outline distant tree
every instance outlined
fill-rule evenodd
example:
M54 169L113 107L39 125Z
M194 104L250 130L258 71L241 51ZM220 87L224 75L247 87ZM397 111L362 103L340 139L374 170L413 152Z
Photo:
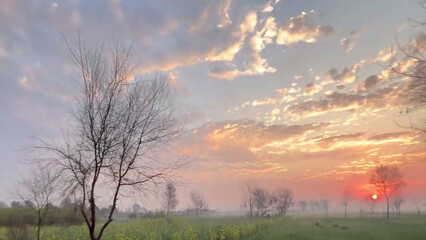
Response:
M261 217L266 215L270 209L269 210L269 206L271 206L271 200L272 202L274 201L269 194L266 189L265 189L258 187L253 190L253 195L254 205L257 211L258 216L262 216Z
M201 193L194 191L193 190L190 194L190 201L191 201L194 208L196 212L197 217L200 213L201 216L203 211L206 207L206 203L204 199L204 197Z
M284 189L277 189L271 197L270 203L271 203L273 208L276 210L279 215L285 215L287 212L290 206L293 205L293 195L290 190Z
M11 203L11 207L14 208L18 208L24 206L18 201L12 201Z
M67 196L61 201L60 206L63 208L73 208L74 206L74 204L69 196Z
M59 208L52 203L53 202L48 202L46 205L47 208L52 209L57 209Z
M130 210L129 218L132 219L137 219L138 214L142 211L142 207L138 204L137 203L133 204Z
M387 205L386 215L386 219L389 219L390 197L398 190L402 188L405 184L403 181L403 177L398 168L394 166L387 166L381 165L376 167L375 171L372 175L370 179L370 183L376 186L377 190L381 192L385 196Z
M1 201L0 202L0 208L7 208L7 204L5 202Z
M98 212L100 216L102 216L104 218L108 218L109 214L111 211L113 207L113 205L108 205L110 206L100 208L96 207L96 212ZM117 211L118 213L118 210ZM115 214L115 211L114 212Z
M297 205L298 205L299 209L303 212L305 212L308 205L308 203L306 201L302 200L303 201L299 201Z
M243 205L249 209L249 217L253 217L254 208L255 206L253 192L255 188L255 184L251 181L246 181L241 184L241 189L243 193Z
M40 238L40 231L44 220L45 220L48 210L53 208L50 202L52 200L56 186L55 186L57 179L48 168L39 167L37 171L33 173L31 177L22 181L20 189L18 189L18 197L31 209L37 214L37 240L41 239Z
M414 198L414 205L415 205L418 216L421 216L421 210L420 205L422 205L421 199L420 201L417 197L415 200ZM425 205L424 203L423 205Z
M318 210L320 205L318 201L314 200L310 200L312 201L309 201L309 204L311 211L315 211Z
M177 198L176 192L176 188L174 184L170 182L168 183L167 183L165 191L163 194L163 208L166 214L167 215L175 210L179 202Z
M321 201L319 203L320 208L324 211L327 217L328 217L329 209L329 204L330 200L326 199L321 199Z
M348 188L345 188L344 192L343 193L342 200L342 204L344 207L344 217L346 220L347 216L347 209L350 198L350 192Z
M135 213L140 213L142 210L143 208L138 204L136 203L132 205L132 212Z
M373 216L374 214L374 210L376 205L376 201L371 198L372 197L367 197L366 201L367 201L370 208L370 215Z
M397 196L393 197L393 199L392 204L395 209L397 216L400 216L401 212L401 206L403 202L403 198L400 196Z

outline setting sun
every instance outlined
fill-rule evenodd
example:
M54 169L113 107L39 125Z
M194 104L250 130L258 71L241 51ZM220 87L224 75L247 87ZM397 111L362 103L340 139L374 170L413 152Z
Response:
M376 194L374 194L370 197L374 200L378 200L376 199L378 198Z

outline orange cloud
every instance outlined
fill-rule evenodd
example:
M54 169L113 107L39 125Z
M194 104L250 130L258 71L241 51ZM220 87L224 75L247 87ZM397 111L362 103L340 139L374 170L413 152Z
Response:
M318 37L330 34L333 30L333 27L329 26L321 26L314 23L313 18L315 13L312 9L309 13L303 12L298 16L292 17L283 25L279 28L276 40L277 44L289 45L295 43L303 41L304 42L311 43L315 42Z
M265 98L267 99L260 100L256 100L252 101L252 106L259 106L264 105L275 104L277 101L277 99L271 98Z

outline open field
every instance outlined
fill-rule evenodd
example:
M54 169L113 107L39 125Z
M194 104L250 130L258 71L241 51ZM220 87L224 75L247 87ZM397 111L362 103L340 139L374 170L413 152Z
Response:
M399 218L395 218L387 220L380 218L362 218L364 219L354 218L345 219L337 218L289 218L281 219L274 224L271 228L247 239L253 240L258 239L270 240L287 239L296 240L301 239L305 240L312 239L337 239L341 240L346 239L375 240L382 239L386 240L417 239L426 239L426 217L410 216L406 216Z
M396 239L426 239L426 216L404 216L387 220L380 218L351 218L347 219L314 217L293 217L262 219L253 219L233 217L216 217L184 218L176 217L117 222L107 229L104 240L197 240L231 240L238 239L259 240L312 239L354 239L373 240L384 239L389 240ZM42 229L41 240L82 240L87 239L87 231L85 226L75 226L69 227L49 226ZM0 240L10 240L11 233L5 228L0 228ZM27 232L34 232L30 228Z

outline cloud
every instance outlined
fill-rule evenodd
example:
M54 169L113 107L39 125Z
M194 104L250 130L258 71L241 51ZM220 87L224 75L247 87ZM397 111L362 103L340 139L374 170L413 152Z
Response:
M321 92L322 86L320 85L318 85L314 83L311 83L307 84L304 90L304 95L311 96L319 92L320 90Z
M421 162L424 155L418 155L415 149L419 141L418 136L411 132L404 131L373 133L359 132L344 134L327 130L334 126L330 123L295 125L287 125L283 124L271 125L261 122L240 119L240 120L207 123L196 130L192 136L194 144L190 153L198 157L201 152L202 156L197 163L197 169L207 172L211 171L213 179L219 173L226 173L241 179L241 177L262 177L267 176L274 179L282 179L282 173L286 171L286 177L295 182L305 179L320 178L327 178L336 179L365 173L380 163L389 164L402 164L395 161L395 156L401 159L407 158L412 163ZM400 150L401 147L407 150L403 154ZM308 163L310 172L305 171ZM381 156L388 156L382 159ZM324 164L325 160L329 164Z
M111 1L110 5L118 5L123 16L121 21L117 17L104 19L112 29L120 29L123 35L131 35L138 43L135 51L140 52L143 57L138 72L142 74L160 71L166 72L182 66L190 66L199 62L232 61L242 48L248 34L254 31L258 21L256 11L247 8L243 11L239 11L232 15L232 20L229 14L233 0L212 1L202 0L184 4L169 4L165 6L158 2L131 3L124 1ZM117 15L115 7L109 10L113 16ZM102 6L98 6L99 11L103 10Z
M358 91L366 91L371 89L377 86L385 79L378 75L371 75L364 81L356 85L355 90Z
M315 23L314 20L315 13L312 9L309 13L303 12L299 15L295 17L290 18L289 20L279 27L278 31L277 40L276 40L278 44L288 45L299 42L304 42L311 43L316 42L317 38L323 36L329 35L334 30L332 26L326 25L322 26Z
M256 100L252 101L252 106L259 106L264 105L275 104L277 101L277 99L273 98L265 98L267 99L260 100Z
M311 117L321 115L332 112L338 112L361 108L361 107L370 109L381 108L388 106L395 106L396 102L392 102L398 89L397 87L388 86L377 90L377 91L366 93L342 93L334 92L318 100L309 100L291 105L287 108L287 112L296 118L305 117Z
M276 71L275 69L264 65L267 64L267 63L265 59L258 58L251 68L243 70L238 69L236 65L234 64L228 63L224 63L223 62L221 66L216 66L209 70L208 74L213 77L215 78L227 80L232 80L240 76L244 76L261 75L266 72L267 73L272 73Z
M352 51L352 50L355 45L355 41L356 39L359 35L361 31L362 30L355 30L350 32L350 37L348 38L342 38L340 42L341 46L342 46L345 53Z
M215 78L228 80L232 80L237 77L242 76L261 75L265 73L273 73L277 70L269 65L266 59L265 59L260 56L260 52L265 48L267 44L271 44L273 39L276 35L276 25L274 17L268 17L265 22L261 30L256 32L249 40L249 45L246 47L244 60L247 64L241 68L234 64L229 62L216 63L214 67L209 70L209 75Z
M262 11L263 12L272 12L274 8L272 5L272 2L268 2L264 7Z
M424 78L425 72L425 66L424 55L426 52L426 34L420 34L410 41L403 44L398 52L394 51L392 47L384 50L379 53L375 61L388 61L389 65L386 69L381 72L381 77L385 79L391 79L397 77L405 77L404 80L417 81L421 82Z
M301 79L302 78L304 77L301 75L294 75L294 79L297 80Z
M364 61L362 61L348 68L347 67L345 68L340 72L335 68L330 69L327 73L325 78L322 82L322 85L326 85L332 83L341 83L339 84L348 83L353 83L356 79L356 75L359 69L364 65Z
M180 83L179 78L179 72L177 71L173 71L168 73L168 79L170 87L174 88L175 89L179 92L187 95L189 92L189 90L184 86Z
M354 47L355 43L353 39L342 38L340 42L343 48L345 53L347 53L351 51L352 51L353 47Z
M197 133L193 136L197 139L193 141L202 144L193 147L201 148L195 152L201 151L207 155L207 156L211 154L216 155L218 154L222 156L229 154L228 156L221 159L221 161L228 162L244 162L251 161L243 156L251 156L252 161L258 159L254 154L258 148L273 141L284 141L289 139L292 137L300 136L314 130L318 130L328 126L328 123L299 125L266 125L262 122L258 122L253 120L236 120L234 121L228 121L212 123L208 123L197 129ZM239 152L243 155L242 156L234 155ZM230 158L232 156L235 158Z
M396 51L391 47L385 49L380 51L377 55L375 61L380 62L386 62L394 58Z
M325 138L315 141L315 148L305 148L309 151L316 152L327 151L331 151L340 148L355 148L364 146L378 146L388 144L396 143L401 145L401 146L406 144L411 145L417 143L416 136L413 132L408 132L405 131L401 132L396 132L376 134L368 134L364 132L361 132L343 135L338 135Z

